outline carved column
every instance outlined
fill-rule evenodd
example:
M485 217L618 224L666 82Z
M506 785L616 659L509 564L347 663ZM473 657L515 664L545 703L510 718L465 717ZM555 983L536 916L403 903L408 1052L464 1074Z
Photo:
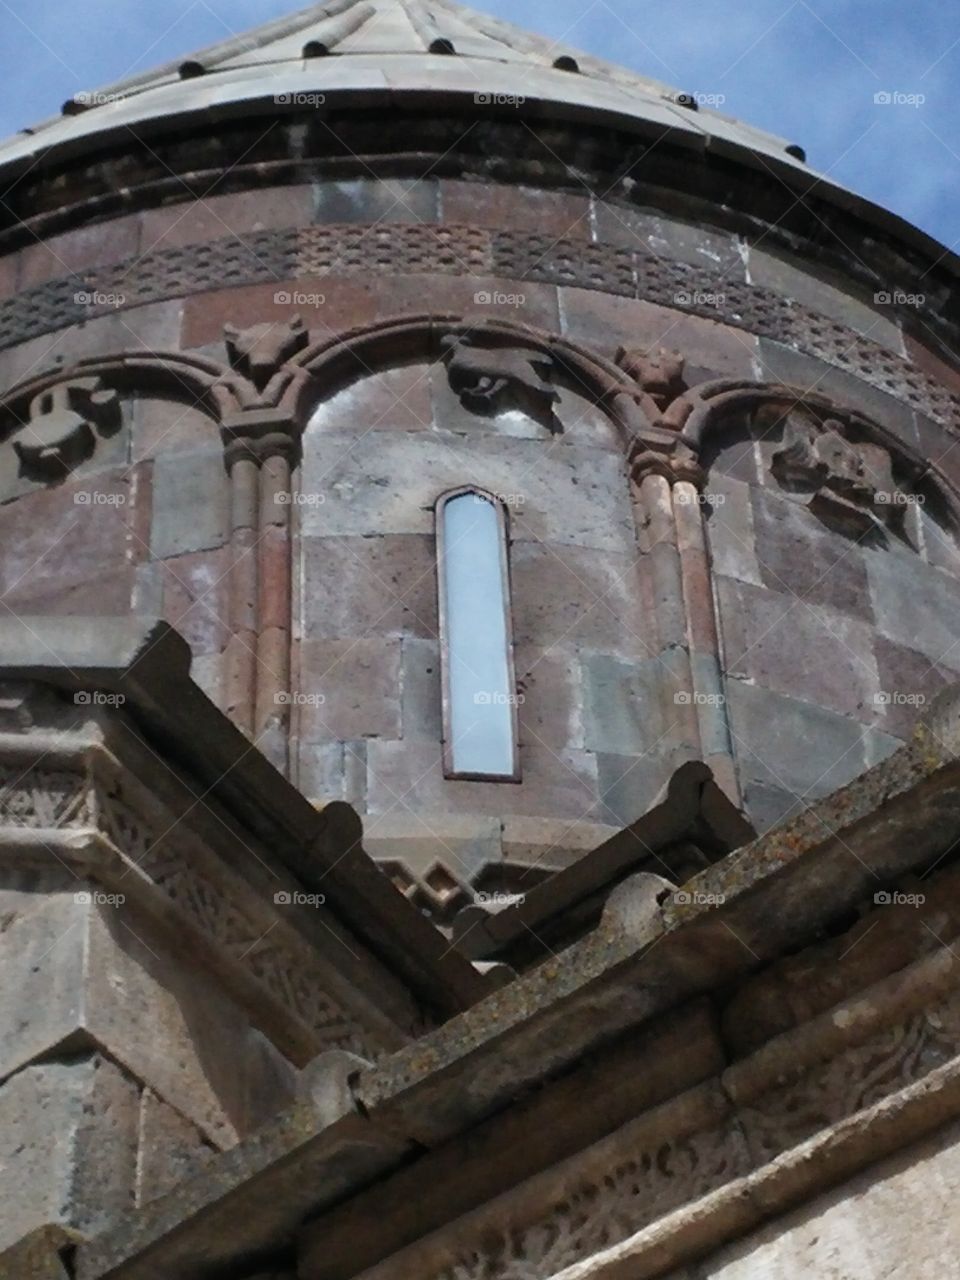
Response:
M291 536L292 472L299 458L300 433L297 393L307 376L287 363L308 345L309 333L299 316L285 325L263 323L244 330L225 325L225 343L231 367L252 383L255 393L240 411L222 415L221 428L231 485L233 561L230 582L231 639L226 663L229 713L283 773L288 769L291 655Z
M709 763L719 784L737 805L740 800L726 710L718 630L705 522L704 474L697 461L695 450L678 434L685 415L682 356L668 351L639 352L620 348L616 361L637 383L636 397L621 396L620 413L631 429L630 475L641 550L651 559L654 586L658 658L664 671L661 683L663 721L668 727L668 749L678 765L693 757Z
M299 428L285 409L252 408L223 418L222 428L231 483L232 528L230 594L231 639L227 650L228 713L282 772L287 770L290 703L291 621L291 475L299 446Z

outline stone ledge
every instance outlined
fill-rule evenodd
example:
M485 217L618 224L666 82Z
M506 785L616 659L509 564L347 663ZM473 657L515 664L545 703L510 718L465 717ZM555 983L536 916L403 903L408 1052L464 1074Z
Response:
M466 959L449 949L444 938L400 896L362 850L362 827L352 807L336 802L319 812L286 780L189 678L189 646L167 623L147 618L38 618L0 619L0 682L34 681L62 689L69 694L103 692L123 695L122 708L94 707L99 719L134 725L145 740L172 768L194 780L200 795L217 803L277 857L306 889L322 893L340 918L381 963L404 983L421 1004L443 1018L471 1004L484 994L487 985Z

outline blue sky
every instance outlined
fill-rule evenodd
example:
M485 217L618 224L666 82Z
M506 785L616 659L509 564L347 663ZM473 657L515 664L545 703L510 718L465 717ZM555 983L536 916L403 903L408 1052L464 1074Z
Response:
M765 0L553 0L476 0L473 6L696 93L724 95L723 111L805 146L812 167L907 218L957 251L960 247L960 6L951 0ZM300 7L285 0L86 0L50 0L28 7L19 0L0 0L0 136L56 112L67 97L189 52ZM877 92L921 96L923 102L876 104Z

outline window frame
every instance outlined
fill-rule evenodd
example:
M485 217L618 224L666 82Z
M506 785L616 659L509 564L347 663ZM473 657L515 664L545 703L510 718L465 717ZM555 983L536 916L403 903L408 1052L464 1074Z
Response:
M439 637L442 692L441 721L443 769L444 780L460 780L496 783L520 783L522 779L520 760L519 722L515 664L509 551L510 545L509 515L503 500L478 485L464 485L441 494L434 503L437 570L438 633ZM508 685L511 692L509 707L512 742L512 771L506 774L479 773L472 771L459 771L454 768L452 741L452 701L450 683L450 669L449 626L446 607L447 591L445 509L450 501L468 495L475 495L491 504L496 514L497 522Z

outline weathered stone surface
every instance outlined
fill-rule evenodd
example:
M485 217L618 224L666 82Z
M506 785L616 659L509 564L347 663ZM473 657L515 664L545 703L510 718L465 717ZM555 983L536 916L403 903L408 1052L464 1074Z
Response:
M832 609L816 607L791 595L719 578L716 583L727 670L730 674L748 679L759 686L831 708L871 725L882 716L879 679L872 651L873 631L865 624Z
M340 740L370 737L399 738L401 730L400 707L400 639L395 637L328 641L307 641L300 644L298 687L288 692L299 704L300 736L306 741Z
M521 752L521 784L445 780L443 774L440 744L393 742L372 738L367 744L370 813L384 813L411 808L424 811L443 811L482 815L514 813L583 819L592 818L598 801L595 760L589 753L573 751L560 752L533 743Z
M877 344L899 354L904 354L904 337L892 314L884 314L883 309L871 305L820 276L814 265L807 261L792 260L772 254L765 248L750 245L747 266L750 282L773 290L868 337Z
M585 733L585 746L592 751L623 756L636 755L655 749L666 729L661 702L665 671L657 657L637 662L630 662L603 654L584 654L582 662Z
M497 816L477 816L439 811L413 813L399 807L380 814L373 814L365 822L364 847L371 856L381 861L400 860L416 874L427 873L436 862L442 863L464 880L471 882L484 868L501 862L501 822Z
M228 479L221 448L207 448L160 456L155 460L153 475L153 508L150 547L153 558L160 559L222 546L229 533Z
M511 185L443 180L440 185L441 216L444 222L469 224L507 230L526 226L544 235L558 238L591 239L591 200L585 195Z
M424 741L436 743L442 739L442 689L439 641L404 636L401 642L401 737L407 741Z
M825 1280L847 1280L851 1277L908 1277L912 1280L935 1280L943 1274L944 1259L956 1256L958 1233L952 1202L960 1165L960 1126L956 1123L867 1169L850 1180L761 1227L681 1273L671 1272L665 1280L767 1280L773 1276L815 1275Z
M139 1155L136 1184L136 1203L140 1205L156 1198L200 1170L215 1151L194 1124L166 1104L149 1089L145 1089L141 1098Z
M488 434L438 437L432 433L385 436L373 430L358 438L356 431L327 431L315 435L315 426L306 437L301 491L318 499L302 506L303 528L308 536L347 536L381 534L433 534L435 501L446 491L472 484L502 498L509 512L511 538L515 542L547 542L627 554L635 543L623 457L592 449L550 447L544 439L523 440ZM353 407L363 421L368 419L361 401Z
M735 749L739 757L741 774L745 778L800 795L808 800L826 795L856 777L866 767L863 752L864 728L855 721L811 704L735 680L728 680L726 689Z
M511 555L515 643L522 646L571 648L575 645L605 653L630 657L649 657L655 647L654 619L643 610L639 596L640 569L635 557L570 547L548 547L532 542L515 543Z
M511 863L549 871L559 870L586 856L619 830L619 826L593 822L570 820L560 821L547 817L527 817L520 815L506 815L502 823L502 844L504 861Z
M436 180L372 179L365 178L339 182L320 181L314 185L314 223L328 223L432 222L437 220L439 189Z
M202 200L184 201L145 212L142 216L142 253L233 237L240 238L249 233L267 229L308 225L313 214L314 192L310 183L280 187L258 188L255 200L247 193L205 195Z
M140 242L139 216L130 215L79 228L32 244L20 252L19 289L30 288L49 280L76 274L78 291L84 289L87 279L95 279L96 268L119 261L137 254Z
M764 585L756 544L753 508L753 491L749 485L718 470L711 472L707 493L717 501L705 507L706 526L712 571L716 574L732 578L758 586ZM748 454L753 446L749 442L745 447L738 444L735 448L744 448Z
M883 392L848 371L800 353L780 343L760 337L754 375L761 380L786 383L803 392L814 389L820 393L833 397L842 404L874 418L912 449L918 448L914 413L906 402Z
M130 473L115 471L100 474L94 479L77 479L52 489L40 489L0 509L0 534L5 552L0 563L0 592L8 604L37 600L45 604L34 612L126 612L133 575L128 563L128 530L136 519L137 491ZM112 578L117 591L107 594L95 585ZM134 555L142 559L142 549L133 547Z
M136 398L131 411L132 459L136 462L165 453L213 446L219 443L217 424L192 404L142 395Z
M304 631L313 639L407 635L435 638L437 634L436 552L433 538L423 535L392 535L369 538L359 536L343 537L303 538L300 543L304 578ZM343 590L349 581L350 591Z
M6 1247L44 1223L65 1223L91 1235L134 1202L139 1093L135 1083L106 1058L91 1054L27 1067L0 1085L0 1204L0 1247Z
M955 671L960 669L960 594L953 579L934 568L924 565L917 557L906 554L893 555L870 551L865 554L872 603L878 630L889 640L922 653L934 663Z
M776 591L788 593L812 605L825 605L869 622L873 620L862 548L839 534L826 531L814 515L798 504L767 490L756 490L753 494L755 545L764 585ZM724 511L719 509L711 519L724 520Z
M520 744L539 744L557 749L582 749L585 745L583 727L581 673L579 666L570 653L553 654L546 651L522 646L515 649L514 657L517 691L522 700L517 707Z
M44 900L15 919L0 937L3 968L22 972L22 981L5 985L0 1010L3 1049L0 1075L9 1074L84 1033L200 1127L211 1140L227 1146L243 1131L248 1025L231 1000L175 955L126 904L96 906L82 899L87 889L78 881L79 901L73 892Z
M670 759L652 752L645 755L617 755L605 753L597 754L598 783L602 803L597 816L606 824L621 827L637 820L648 809L664 786L673 769Z
M302 477L302 491L322 493L325 502L341 496L337 489L349 484L349 478L328 474L330 462L340 458L348 443L358 446L367 432L394 431L425 431L431 429L433 414L431 391L431 366L422 361L374 372L350 384L323 401L312 416L309 427L310 435L305 443L307 464ZM366 453L355 465L370 461L371 455ZM375 448L383 448L383 441L375 436ZM316 433L322 433L322 439L316 439Z
M709 230L700 225L665 216L654 210L644 210L597 199L594 209L596 240L605 243L620 244L643 250L658 258L689 263L702 268L707 279L713 281L718 278L742 281L745 277L744 262L746 255L743 245L736 236L721 231Z

